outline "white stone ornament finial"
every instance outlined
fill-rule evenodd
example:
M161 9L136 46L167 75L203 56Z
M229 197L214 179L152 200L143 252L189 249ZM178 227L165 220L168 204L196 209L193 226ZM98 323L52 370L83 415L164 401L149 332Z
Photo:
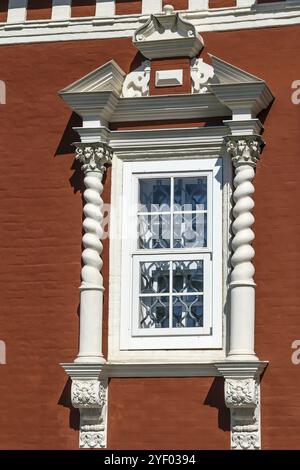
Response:
M172 5L168 4L164 6L163 9L163 13L167 15L172 15L174 12L174 7Z

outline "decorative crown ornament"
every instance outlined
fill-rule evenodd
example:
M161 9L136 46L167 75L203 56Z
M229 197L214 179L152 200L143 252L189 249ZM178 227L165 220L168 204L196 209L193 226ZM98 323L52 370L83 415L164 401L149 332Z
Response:
M112 159L112 155L113 153L111 149L108 145L104 143L99 142L97 143L75 143L76 148L75 153L75 159L83 163L82 168L84 172L98 171L103 173L106 169L105 165L110 164Z
M256 164L260 158L262 147L264 143L260 135L251 135L249 136L226 136L225 139L227 153L231 156L233 165L237 166L241 164L248 164L252 166L256 166Z

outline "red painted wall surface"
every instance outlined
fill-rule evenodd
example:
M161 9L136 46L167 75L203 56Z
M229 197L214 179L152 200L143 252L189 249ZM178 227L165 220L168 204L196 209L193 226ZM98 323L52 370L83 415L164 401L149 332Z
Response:
M27 15L26 19L29 20L49 19L51 18L52 10L52 0L39 0L38 2L35 0L28 0L27 7Z
M142 0L115 0L115 9L116 15L141 14L142 10Z
M71 15L73 17L84 17L95 16L96 6L96 4L95 0L72 0L72 4Z
M172 58L167 60L161 59L155 59L151 61L151 67L149 87L149 94L152 95L175 94L186 93L191 93L190 61L189 58ZM180 86L156 87L155 82L156 72L163 70L182 70L182 85Z
M7 344L7 365L0 365L0 448L37 449L76 449L78 444L78 413L71 408L69 384L59 363L73 361L77 351L78 320L77 315L80 274L82 191L82 175L78 165L74 163L72 143L77 139L70 127L80 124L56 94L59 90L112 58L128 73L136 61L136 53L129 39L123 39L7 46L0 47L1 78L7 85L7 104L0 107L1 170L0 175L1 200L0 205L0 249L1 269L0 338ZM300 448L300 367L291 363L291 343L300 337L300 252L299 247L300 215L297 205L300 196L299 175L300 107L291 103L291 83L300 77L298 27L291 27L204 34L205 50L266 80L276 98L269 112L263 112L266 145L255 179L256 279L257 283L256 350L260 358L271 361L262 381L262 427L264 448ZM211 378L111 379L110 384L108 443L110 448L225 448L229 448L228 418L222 398L222 382ZM107 289L108 257L107 240L104 244L104 281ZM104 202L110 201L110 173L105 181ZM107 325L107 306L108 292L106 288L105 297L105 325ZM238 42L243 44L243 52L235 46ZM134 424L128 430L128 421Z
M2 0L0 3L0 22L5 22L7 18L8 4L8 0Z
M162 2L162 6L169 5L171 4L174 8L174 10L183 10L188 9L188 0L173 0L171 1L167 0L163 0Z
M236 6L236 0L209 0L209 8L226 8Z

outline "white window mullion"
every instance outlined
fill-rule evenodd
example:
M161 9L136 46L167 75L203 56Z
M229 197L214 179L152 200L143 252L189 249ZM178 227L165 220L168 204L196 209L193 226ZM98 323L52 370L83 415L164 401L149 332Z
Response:
M170 288L169 295L169 328L172 328L173 326L173 260L171 260L170 263L169 271L170 275L169 290Z
M170 199L170 218L171 216L170 225L170 248L172 249L174 246L174 177L171 177Z

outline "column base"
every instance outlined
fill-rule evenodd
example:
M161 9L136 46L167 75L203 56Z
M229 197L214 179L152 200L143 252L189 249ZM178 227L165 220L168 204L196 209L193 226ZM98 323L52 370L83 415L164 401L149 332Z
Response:
M103 356L99 356L95 355L96 356L77 356L75 360L74 359L74 363L80 363L84 364L88 363L99 364L106 364L106 360Z

